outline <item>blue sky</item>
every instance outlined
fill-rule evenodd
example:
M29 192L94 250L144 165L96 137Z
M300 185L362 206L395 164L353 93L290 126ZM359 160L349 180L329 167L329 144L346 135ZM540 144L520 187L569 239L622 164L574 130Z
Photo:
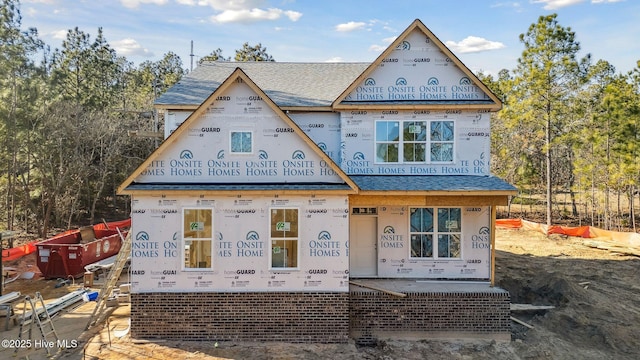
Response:
M278 62L373 61L415 18L419 19L472 70L495 74L501 69L514 69L523 49L518 37L542 15L557 13L559 24L576 32L576 37L582 48L582 54L591 53L594 60L603 59L613 64L618 72L626 72L633 69L640 58L640 1L633 0L391 0L53 0L21 0L22 27L37 27L40 36L52 49L60 47L67 30L76 27L95 38L98 27L102 27L105 37L118 54L137 64L145 60L159 61L165 53L172 51L181 57L184 67L191 67L190 44L194 43L194 68L198 59L221 47L224 56L232 56L246 41L251 45L261 43Z

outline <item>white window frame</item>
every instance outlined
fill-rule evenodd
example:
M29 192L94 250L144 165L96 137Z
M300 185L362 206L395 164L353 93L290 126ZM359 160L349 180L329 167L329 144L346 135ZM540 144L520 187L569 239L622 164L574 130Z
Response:
M234 129L229 131L229 150L230 154L243 155L249 155L254 153L255 145L255 136L254 131L245 129ZM251 138L250 140L251 151L247 152L243 151L233 151L233 134L236 133L249 133Z
M455 132L456 122L452 119L448 119L434 119L428 120L427 125L427 142L428 140L427 150L428 158L426 162L434 164L450 164L454 162L455 158L455 153L456 145ZM441 123L448 122L452 122L452 140L431 140L431 130L432 124L436 123L440 121ZM447 144L450 143L452 147L451 152L451 160L439 161L435 160L431 160L431 152L433 144Z
M408 119L404 120L396 119L385 119L375 120L374 125L374 163L378 165L409 164L453 164L455 160L456 142L455 133L456 121L453 119L444 118L440 119ZM412 140L404 140L404 127L405 123L415 123L420 122L425 123L426 129L426 136L424 141ZM377 130L379 122L394 122L398 123L398 141L386 140L377 141L378 135ZM404 144L425 144L425 161L404 161ZM439 123L450 122L453 128L452 131L453 132L451 140L431 140L431 130L432 124ZM379 161L377 154L379 144L398 144L398 161L394 162ZM451 160L441 161L431 160L431 156L432 146L436 144L451 144L452 149L451 154Z
M398 164L402 163L402 144L403 146L402 137L402 120L383 119L385 120L376 120L374 124L374 163L385 164ZM390 140L382 140L378 141L378 124L383 122L390 123L398 123L398 141ZM388 161L384 161L380 162L377 155L378 151L378 145L398 145L398 152L397 156L399 161L394 162Z
M268 230L269 238L269 255L268 259L269 263L269 270L274 271L281 271L300 270L301 241L301 232L302 228L300 223L301 219L301 213L300 208L296 207L270 207L269 210L269 232ZM296 267L273 267L273 241L285 240L292 241L293 238L281 237L272 237L271 227L273 212L275 210L297 210L297 219L296 219L298 227L297 232L297 238L295 238L296 244ZM285 217L285 222L287 220Z
M181 238L181 269L184 271L213 271L215 262L214 259L216 241L215 240L215 231L214 216L215 212L213 208L209 207L197 207L182 207L180 228ZM189 238L185 237L185 231L184 227L185 221L185 211L194 210L198 211L203 210L209 210L211 213L211 237ZM187 249L187 241L209 241L211 242L209 255L211 264L210 267L186 267L186 257L189 256Z
M408 218L409 244L409 258L413 260L463 260L463 241L462 224L464 215L461 207L439 207L419 206L409 207ZM433 230L429 232L419 231L413 231L411 227L411 216L414 209L432 209ZM458 209L460 216L458 227L458 231L441 231L438 229L439 213L440 209ZM458 235L459 240L458 251L459 255L456 257L439 257L439 235ZM432 239L432 244L431 248L432 256L413 256L413 248L412 239L413 235L431 235Z

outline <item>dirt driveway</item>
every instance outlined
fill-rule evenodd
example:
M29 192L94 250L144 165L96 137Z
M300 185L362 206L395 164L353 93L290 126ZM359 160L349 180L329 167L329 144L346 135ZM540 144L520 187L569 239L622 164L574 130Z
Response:
M425 359L640 359L640 258L588 247L583 244L584 239L555 236L548 238L537 232L521 230L498 230L497 234L496 284L510 291L513 303L552 305L554 310L532 312L513 312L513 316L533 327L512 323L512 341L504 343L450 340L388 341L380 340L375 346L359 347L352 342L347 344L306 344L162 341L147 342L132 340L128 335L118 338L128 326L128 305L120 305L109 317L109 323L87 332L83 332L95 302L83 303L72 311L66 311L53 320L60 338L79 341L77 348L60 351L56 357L64 359ZM40 290L47 299L54 299L74 289L73 285L55 289L55 281L35 280L18 280L8 285L4 293L17 290L26 295ZM18 328L13 325L11 330L0 333L3 338L16 338ZM44 349L30 354L30 359L47 358ZM0 349L0 359L15 355L9 349ZM17 265L26 267L26 263Z

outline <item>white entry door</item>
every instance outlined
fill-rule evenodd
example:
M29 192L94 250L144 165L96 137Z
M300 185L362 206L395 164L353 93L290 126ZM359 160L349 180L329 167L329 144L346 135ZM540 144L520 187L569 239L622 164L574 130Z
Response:
M373 216L360 216L356 215L350 217L349 261L349 267L350 277L377 277L377 217Z

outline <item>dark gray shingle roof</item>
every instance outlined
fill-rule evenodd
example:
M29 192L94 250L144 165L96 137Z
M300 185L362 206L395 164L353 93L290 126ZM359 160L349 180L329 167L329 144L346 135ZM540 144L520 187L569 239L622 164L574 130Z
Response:
M253 183L249 184L215 183L203 184L177 183L173 184L169 183L133 183L126 187L126 190L181 190L206 191L255 191L292 190L318 191L323 190L351 190L350 186L346 184L300 183Z
M492 176L443 175L423 175L417 176L397 175L381 175L377 176L355 175L349 176L362 191L470 191L497 191L501 192L508 191L517 191L515 187L499 178Z
M371 64L367 63L305 63L259 62L204 62L190 73L186 75L176 84L156 100L155 105L200 105L238 66L280 107L317 106L328 106Z

